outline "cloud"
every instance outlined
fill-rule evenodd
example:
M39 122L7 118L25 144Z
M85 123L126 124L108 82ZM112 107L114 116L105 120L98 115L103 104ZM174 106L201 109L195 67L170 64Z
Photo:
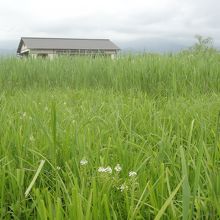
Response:
M76 1L68 0L22 0L18 1L14 0L8 0L0 2L0 47L7 48L10 41L12 46L18 41L21 36L61 37L109 38L110 38L121 46L126 48L131 46L137 48L152 48L156 50L163 48L166 50L175 50L182 47L188 46L193 42L194 34L200 34L206 36L210 36L214 38L217 46L220 46L220 25L218 21L220 20L220 2L216 0L187 0L183 1L173 0L156 0L152 1L138 0L114 0L110 1L100 0L95 0L91 1L87 0Z

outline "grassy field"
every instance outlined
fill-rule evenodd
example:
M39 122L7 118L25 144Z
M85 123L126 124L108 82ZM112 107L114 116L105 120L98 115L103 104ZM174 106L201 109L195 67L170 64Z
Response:
M104 58L63 58L51 60L35 59L0 59L0 219L80 219L168 219L220 219L220 83L220 54L187 54L123 56L115 60Z

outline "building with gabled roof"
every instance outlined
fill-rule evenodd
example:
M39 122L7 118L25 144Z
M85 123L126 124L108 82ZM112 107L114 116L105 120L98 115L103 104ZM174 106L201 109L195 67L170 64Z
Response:
M52 58L61 55L93 55L91 56L100 55L104 55L113 57L121 49L108 39L88 39L66 38L46 38L22 37L20 41L18 46L17 53L20 56L25 57L29 56L34 57L47 57Z

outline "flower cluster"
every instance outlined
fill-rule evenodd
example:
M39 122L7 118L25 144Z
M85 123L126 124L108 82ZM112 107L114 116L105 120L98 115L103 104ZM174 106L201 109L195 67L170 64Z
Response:
M128 187L124 182L119 188L121 192L128 190Z
M122 170L122 166L121 168L120 164L117 164L114 169L115 169L116 172L120 172Z
M81 166L84 166L88 164L88 162L85 158L81 160L80 163Z
M111 174L112 172L112 168L109 166L105 167L100 167L98 168L98 172L103 173L107 173Z
M128 190L130 186L137 183L136 180L137 172L131 170L128 174L128 177L130 177L130 180L125 180L125 182L123 184L121 183L122 179L117 175L113 176L113 179L112 179L114 183L113 185L115 185L117 189L123 192ZM103 167L105 166L101 166L97 169L98 173L105 174L112 174L114 170L116 174L117 174L122 171L122 168L120 164L116 164L116 167L115 165L114 169L109 166ZM82 166L86 166L88 163L88 159L87 161L84 157L80 162L81 167ZM102 177L106 177L108 176L103 175ZM109 178L107 178L108 181L110 177L110 175Z
M137 173L133 171L130 171L129 173L129 177L136 177L137 175Z
M112 168L109 166L105 167L100 167L98 168L98 172L103 173L110 173L111 175L112 171ZM120 164L117 164L114 168L114 169L117 173L121 172L122 168Z

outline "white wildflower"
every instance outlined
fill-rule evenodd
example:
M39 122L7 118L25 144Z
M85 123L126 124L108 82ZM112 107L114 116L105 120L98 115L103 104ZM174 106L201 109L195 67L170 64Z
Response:
M103 167L99 167L98 170L98 172L102 172L100 173L105 172L105 168Z
M83 166L87 165L88 163L89 162L85 159L83 159L80 161L80 165Z
M128 187L125 183L121 185L119 189L120 189L121 192L123 192L123 191L128 189Z
M120 172L122 169L123 168L119 165L121 164L117 164L114 169L116 172Z
M132 171L129 172L129 177L134 177L138 174L136 172Z
M107 173L110 173L111 175L112 171L112 168L109 166L105 168Z
M109 166L105 167L100 167L98 168L98 172L103 173L110 173L111 175L112 171L112 168Z
M61 170L61 167L59 166L56 167L57 170Z

